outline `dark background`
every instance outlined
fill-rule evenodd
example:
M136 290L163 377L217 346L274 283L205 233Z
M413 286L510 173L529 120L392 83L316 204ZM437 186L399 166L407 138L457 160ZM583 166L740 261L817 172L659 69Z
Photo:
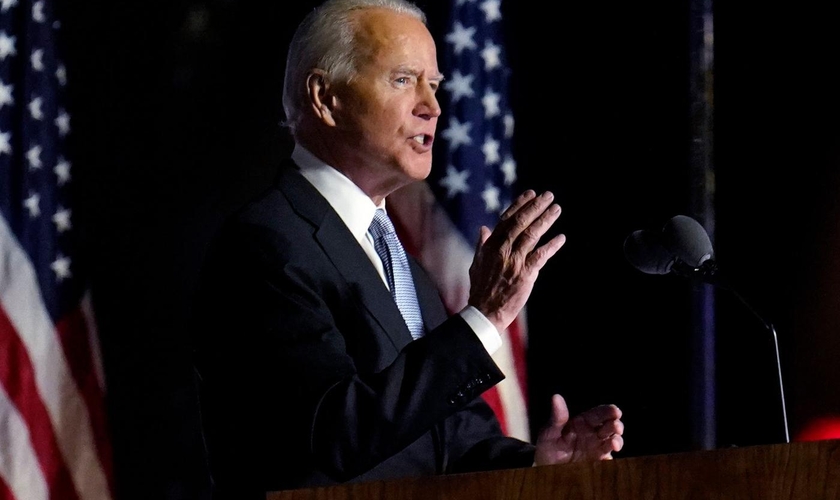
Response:
M316 2L176 1L162 2L73 2L61 12L73 114L74 172L81 202L74 214L89 244L93 296L102 337L119 498L201 498L207 487L188 355L189 302L206 242L227 212L269 183L289 143L278 126L285 47L295 25ZM622 242L632 230L657 228L675 213L693 215L691 170L690 2L663 0L609 2L504 2L521 188L553 189L564 211L557 229L569 236L567 246L545 267L529 305L529 393L534 433L546 419L550 393L561 392L575 410L610 401L624 409L626 446L620 457L697 450L694 371L699 360L693 339L693 303L701 288L675 276L649 276L636 271L623 259ZM722 3L715 6L714 131L714 240L717 262L727 271L748 303L777 327L790 429L793 438L817 415L840 414L840 340L840 265L833 262L840 245L838 213L838 77L834 76L840 39L828 1ZM784 438L772 336L731 293L716 292L717 447L783 442ZM429 0L422 2L439 41L448 3Z

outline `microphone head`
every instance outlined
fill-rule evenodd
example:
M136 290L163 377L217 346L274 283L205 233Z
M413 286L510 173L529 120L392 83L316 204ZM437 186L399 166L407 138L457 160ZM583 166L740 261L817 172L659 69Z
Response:
M690 266L698 268L707 260L713 259L714 254L712 244L706 231L701 224L691 217L678 215L670 219L662 229L662 244L669 253Z
M663 245L661 235L653 232L641 230L637 230L632 233L625 239L623 247L625 256L629 263L642 272L648 274L668 274L675 261L675 256Z

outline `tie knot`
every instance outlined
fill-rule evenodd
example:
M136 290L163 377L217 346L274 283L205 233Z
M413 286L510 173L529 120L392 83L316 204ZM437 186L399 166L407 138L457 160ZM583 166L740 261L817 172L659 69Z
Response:
M374 217L369 228L370 233L376 238L389 234L395 233L395 229L390 219L384 210L380 208L376 210Z

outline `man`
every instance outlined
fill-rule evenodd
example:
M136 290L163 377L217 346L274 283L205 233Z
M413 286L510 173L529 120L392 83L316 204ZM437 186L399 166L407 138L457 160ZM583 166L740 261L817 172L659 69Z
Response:
M620 409L604 404L570 420L563 397L554 397L552 420L533 445L503 435L492 412L479 396L504 377L489 356L501 343L499 334L513 321L527 300L541 267L564 245L563 234L541 244L540 239L561 214L550 193L524 192L502 214L495 230L482 229L471 270L469 306L449 318L429 277L411 258L405 260L387 228L386 199L391 192L429 175L436 123L441 111L435 96L443 77L437 67L435 46L421 11L403 0L329 0L303 20L292 41L288 56L283 101L295 148L273 188L239 212L224 227L208 255L198 302L197 358L205 432L216 491L220 496L262 498L266 491L339 483L611 458L623 445Z

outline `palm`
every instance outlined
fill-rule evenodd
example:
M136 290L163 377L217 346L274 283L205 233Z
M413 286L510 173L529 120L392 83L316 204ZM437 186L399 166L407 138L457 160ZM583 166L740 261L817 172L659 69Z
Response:
M550 422L537 437L535 463L540 465L611 459L613 451L618 451L623 444L623 425L619 419L622 413L612 405L599 406L570 419L568 409L562 397L556 394L552 400L552 417Z

